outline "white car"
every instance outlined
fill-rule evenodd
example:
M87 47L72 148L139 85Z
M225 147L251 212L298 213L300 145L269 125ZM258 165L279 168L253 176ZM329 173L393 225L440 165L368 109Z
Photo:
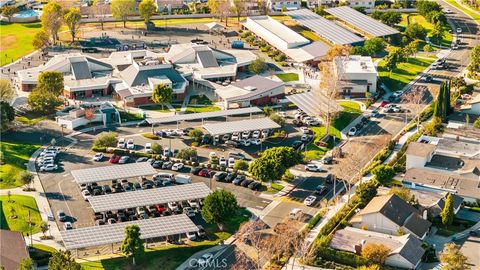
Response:
M53 171L58 169L58 166L55 164L47 164L45 165L40 167L40 171Z
M456 31L458 33L462 33L462 28L457 28Z
M235 163L235 159L233 158L229 158L228 161L228 166L229 168L233 168Z
M310 129L307 127L304 126L300 127L300 130L305 134L306 134L310 133Z
M175 131L176 130L170 129L163 129L162 132L165 133L166 136L172 136L176 134Z
M263 130L262 131L262 136L263 138L267 138L269 134L269 130L267 129Z
M183 211L188 217L195 217L195 211L190 207L185 207L184 206Z
M211 253L207 253L203 255L198 259L197 263L198 261L198 266L206 266L211 262L213 258L213 254Z
M244 131L242 134L242 139L248 139L250 136L250 131Z
M171 153L170 154L170 150L167 146L167 148L163 149L163 156L168 157L169 157Z
M310 163L306 165L305 168L306 171L319 172L323 171L323 168L320 166L316 164Z
M117 148L123 148L121 149L125 148L125 138L120 138L117 144Z
M357 131L356 127L352 127L348 132L348 135L351 136L355 136L357 132Z
M225 166L225 167L227 166L227 162L226 158L222 156L222 157L219 158L219 165L221 166Z
M175 129L174 132L176 135L181 136L184 134L184 130L182 129Z
M194 200L187 200L187 202L193 210L194 209L199 209L200 207L198 201Z
M49 156L53 156L54 158L57 154L57 151L48 150L44 150L40 155L42 157Z
M251 145L251 144L250 140L246 139L243 139L239 141L240 144L247 147Z
M182 169L183 169L184 165L183 163L174 163L171 169L174 171L178 171Z
M392 96L395 98L399 98L403 93L403 91L395 91Z
M73 229L73 226L71 222L65 222L64 224L64 228L65 230L69 230Z
M195 232L187 232L186 234L188 239L192 241L196 240L197 238L197 236Z
M251 140L250 138L250 143L254 145L260 145L262 143L260 139L256 138L252 138Z
M258 139L260 137L261 133L259 130L255 130L252 134L252 138L254 138Z
M305 120L305 124L307 124L309 126L315 126L320 125L320 123L317 119L313 118L311 119L310 119L306 121Z
M240 134L238 132L234 132L232 135L231 140L232 140L236 141L240 139Z
M85 201L89 201L87 200L92 197L91 193L86 189L85 190L81 190L83 191L81 192L83 197Z
M134 139L133 141L133 139L129 139L127 142L127 149L131 149L131 150L135 149Z
M317 199L316 196L311 195L309 196L304 200L304 204L307 206L309 206L313 205L313 204L316 200Z
M94 157L93 156L93 161L97 161L97 162L102 160L104 158L104 154L102 153L96 153Z
M153 149L152 151L152 144L150 143L146 143L145 145L145 149L144 147L146 153L152 153Z

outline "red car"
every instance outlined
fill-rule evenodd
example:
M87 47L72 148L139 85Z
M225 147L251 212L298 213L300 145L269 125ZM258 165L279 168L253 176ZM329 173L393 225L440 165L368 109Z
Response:
M159 205L155 205L156 210L161 214L166 210L167 210L166 208L161 205L157 204Z
M389 101L382 101L380 107L382 108L386 105L390 103Z
M211 175L211 170L205 168L201 170L198 173L199 176L206 177L210 177Z
M121 158L121 156L117 155L113 155L109 160L110 163L118 163Z

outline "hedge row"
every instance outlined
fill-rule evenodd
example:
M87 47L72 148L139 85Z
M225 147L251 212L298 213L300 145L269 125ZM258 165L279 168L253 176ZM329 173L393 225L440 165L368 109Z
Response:
M321 258L332 261L342 264L347 265L354 267L358 267L371 264L371 262L367 259L355 254L356 253L347 252L343 251L339 251L326 247L318 247L317 252L317 260Z

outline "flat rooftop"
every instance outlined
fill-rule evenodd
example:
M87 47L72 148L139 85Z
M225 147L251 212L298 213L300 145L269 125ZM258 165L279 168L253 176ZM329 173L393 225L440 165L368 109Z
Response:
M343 108L334 101L328 99L323 93L315 91L308 92L286 96L287 99L296 105L302 110L306 113L311 116L322 116L326 114L330 109L330 112L339 112Z
M271 129L280 128L280 125L273 121L267 117L260 118L245 120L236 121L221 123L212 123L204 124L203 128L208 131L211 135L216 136L214 135L230 134L236 132L250 131L266 129Z
M256 27L260 27L269 32L269 34L273 35L281 39L287 43L294 43L298 42L306 44L310 43L308 39L305 38L296 32L284 25L280 22L268 16L255 16L251 17L247 17L247 20L245 24L248 29L248 26Z
M76 170L70 171L75 180L79 184L85 184L94 182L107 181L117 179L128 178L142 176L153 175L157 173L157 172L149 163L146 162L134 163L91 168L85 169Z
M147 118L146 121L150 124L158 124L175 122L184 121L204 119L211 118L231 116L238 115L258 113L263 112L260 108L256 107L249 107L245 108L227 110L224 110L212 112L199 113L189 114L181 114L168 117L156 118Z

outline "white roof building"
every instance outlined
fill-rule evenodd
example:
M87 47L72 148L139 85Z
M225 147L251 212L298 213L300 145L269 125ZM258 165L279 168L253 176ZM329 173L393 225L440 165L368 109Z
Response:
M347 96L364 96L366 92L376 93L378 74L371 57L368 56L353 55L346 57L338 57L334 59L335 71L335 75L340 82L341 87L340 90L342 95Z

